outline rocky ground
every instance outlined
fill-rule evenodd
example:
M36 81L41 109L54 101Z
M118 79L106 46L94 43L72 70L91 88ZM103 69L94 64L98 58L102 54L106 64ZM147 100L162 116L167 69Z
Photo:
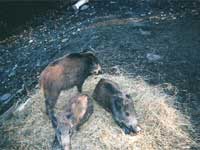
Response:
M158 1L125 1L114 0L109 2L95 1L90 3L85 6L77 14L69 7L65 7L61 9L48 10L45 14L39 15L24 25L13 35L5 39L0 42L0 80L1 84L0 91L0 112L2 113L10 107L14 103L23 101L24 97L29 95L38 82L38 77L42 69L51 61L69 52L77 52L86 49L90 49L95 50L102 63L104 69L107 73L112 67L119 68L131 76L141 76L148 84L159 85L166 87L166 93L173 95L174 93L178 94L177 101L181 102L180 109L191 118L191 121L196 131L195 138L198 138L200 133L200 112L199 108L200 86L200 27L200 4L198 0L188 1ZM174 90L168 90L171 86Z

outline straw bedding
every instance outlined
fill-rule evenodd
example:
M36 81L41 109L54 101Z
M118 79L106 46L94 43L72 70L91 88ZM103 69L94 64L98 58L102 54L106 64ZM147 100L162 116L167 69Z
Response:
M140 78L130 78L124 75L116 75L114 76L106 74L100 76L88 78L83 87L83 92L91 95L96 85L100 78L107 78L119 83L122 89L133 96L134 103L138 116L138 118L142 132L134 136L125 135L121 128L118 127L113 120L111 115L102 108L94 101L94 113L90 118L72 137L72 150L148 150L158 150L185 149L189 149L194 143L187 130L191 130L191 125L187 118L175 108L174 103L175 96L169 96L163 92L162 88L149 85ZM45 113L44 102L44 98L37 89L35 94L31 96L24 105L20 105L15 111L10 119L5 120L1 117L0 124L0 145L1 149L14 150L14 149L33 150L51 149L51 144L54 137L54 131L49 120ZM57 113L63 110L68 99L78 92L75 88L62 92L59 98L57 106Z

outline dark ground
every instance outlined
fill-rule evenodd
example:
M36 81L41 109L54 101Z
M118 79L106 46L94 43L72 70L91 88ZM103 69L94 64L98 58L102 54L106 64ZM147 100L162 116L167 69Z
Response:
M142 76L149 84L156 85L166 86L168 83L176 87L178 93L177 100L183 104L179 107L183 112L191 117L191 121L195 129L195 137L199 143L200 137L200 58L200 1L195 0L187 1L161 1L152 0L151 2L135 1L120 1L114 0L110 2L100 1L89 3L89 8L76 14L71 8L64 8L60 10L52 9L48 7L37 13L36 17L30 17L31 15L35 16L35 11L31 12L29 17L24 19L13 27L19 26L14 31L12 26L8 26L13 32L2 33L0 45L0 80L1 84L0 91L1 101L6 98L5 94L7 93L7 100L0 104L0 112L3 112L16 101L22 101L24 96L28 94L35 86L38 82L38 76L43 68L51 61L69 52L76 52L87 48L95 50L103 65L105 72L115 65L122 69L128 74L132 76ZM150 61L148 56L152 54L161 57L157 60ZM14 35L6 39L4 38L14 33ZM25 20L30 20L24 25ZM166 90L170 94L175 94Z

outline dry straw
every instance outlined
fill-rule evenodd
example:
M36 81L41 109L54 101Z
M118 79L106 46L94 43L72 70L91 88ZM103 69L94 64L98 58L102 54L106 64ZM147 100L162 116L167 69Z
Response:
M133 97L135 106L142 131L141 133L135 136L125 135L123 131L116 125L109 113L102 109L99 105L94 102L94 112L90 119L82 126L80 130L73 135L72 140L72 150L154 150L189 149L194 143L187 130L191 129L191 125L184 115L182 115L173 105L174 98L165 94L160 87L153 87L149 85L140 78L129 78L123 75L113 76L105 74L101 76L88 78L83 87L84 93L91 94L100 78L108 78L120 84L121 88ZM14 149L29 150L45 150L51 149L51 144L54 137L54 131L52 128L49 120L45 113L44 104L44 100L38 90L34 96L33 94L26 104L19 107L18 108L10 119L6 120L1 119L0 134L0 148L10 150ZM62 92L59 98L57 108L57 112L62 111L64 106L69 98L76 94L76 88Z

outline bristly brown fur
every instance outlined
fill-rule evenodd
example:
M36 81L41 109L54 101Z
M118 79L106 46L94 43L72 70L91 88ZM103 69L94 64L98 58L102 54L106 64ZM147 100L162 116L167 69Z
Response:
M57 100L62 90L66 90L76 86L79 92L81 93L82 91L82 86L86 78L92 74L100 72L99 67L100 65L98 60L94 54L92 53L83 52L81 53L73 53L62 57L49 64L42 72L40 78L40 85L42 93L43 93L45 98L46 112L52 122L53 127L56 128L57 124L57 120L54 111L55 106L57 102Z

